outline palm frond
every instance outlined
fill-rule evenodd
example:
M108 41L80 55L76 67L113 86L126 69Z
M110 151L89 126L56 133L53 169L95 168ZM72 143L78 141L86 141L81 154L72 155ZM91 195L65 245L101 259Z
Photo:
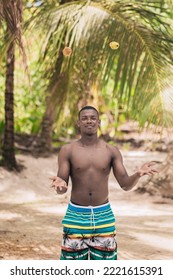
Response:
M22 0L10 0L8 1L2 0L0 7L0 22L5 21L7 27L6 31L4 44L1 49L1 55L5 54L6 51L12 42L13 42L17 43L21 51L22 57L23 57L23 61L26 71L27 69L27 62L25 50L23 43L22 34L22 17L23 5Z
M110 79L114 79L113 96L117 98L119 103L133 113L133 117L140 117L144 122L152 120L159 125L164 124L168 116L165 102L164 93L167 89L172 89L173 85L173 79L171 67L172 63L172 56L173 39L171 26L172 22L172 18L171 1L110 1L74 1L61 6L60 5L54 6L46 10L46 7L37 14L36 22L39 23L39 28L44 27L44 31L42 52L50 78L56 62L57 58L62 51L62 47L66 45L70 46L73 50L73 55L69 58L63 58L62 71L69 71L72 80L78 80L78 84L79 88L75 87L80 96L85 96L87 91L80 92L85 87L91 87L92 83L99 79L101 89L105 87ZM109 44L112 40L119 43L120 47L117 51L111 50ZM170 102L172 103L173 95L169 95ZM164 118L164 111L166 115Z

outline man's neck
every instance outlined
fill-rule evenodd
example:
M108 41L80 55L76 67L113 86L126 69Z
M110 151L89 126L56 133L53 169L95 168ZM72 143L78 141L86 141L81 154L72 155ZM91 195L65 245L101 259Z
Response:
M97 134L95 135L82 135L80 141L81 142L83 146L89 146L96 145L99 141L98 136L97 138Z

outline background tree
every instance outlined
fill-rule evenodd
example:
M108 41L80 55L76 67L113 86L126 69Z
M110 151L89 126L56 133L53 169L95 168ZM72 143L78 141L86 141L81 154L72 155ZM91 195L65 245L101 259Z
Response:
M19 45L23 53L23 57L25 58L24 48L23 47L21 33L22 11L22 0L7 1L3 0L0 3L0 21L5 20L6 25L5 38L4 53L6 49L6 68L5 91L5 125L3 146L2 159L3 165L10 169L18 168L15 156L14 145L14 76L15 54L15 47L16 43Z

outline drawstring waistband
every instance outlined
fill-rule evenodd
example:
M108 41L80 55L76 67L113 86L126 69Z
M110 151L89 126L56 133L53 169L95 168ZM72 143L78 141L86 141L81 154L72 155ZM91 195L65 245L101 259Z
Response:
M70 201L69 204L69 209L70 209L77 212L83 212L90 213L90 225L93 226L94 231L96 226L95 221L95 216L94 212L96 213L101 211L105 211L106 209L110 209L110 203L108 202L104 204L96 206L90 206L92 205L86 206L82 206L74 203Z
M88 206L91 208L91 227L93 224L94 227L94 231L95 229L95 223L94 214L93 207L92 206Z

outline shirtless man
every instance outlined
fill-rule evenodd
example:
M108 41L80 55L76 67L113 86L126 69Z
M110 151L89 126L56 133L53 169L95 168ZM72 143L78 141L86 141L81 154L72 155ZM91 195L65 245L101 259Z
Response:
M152 175L158 172L153 167L154 162L150 162L145 164L137 171L133 175L129 176L123 164L122 156L118 148L113 146L98 138L97 133L100 123L98 111L94 107L86 106L80 110L77 124L80 130L81 138L74 142L66 145L62 147L58 157L59 167L57 175L51 178L52 182L52 186L59 195L67 192L69 176L71 177L72 184L71 197L65 216L62 222L63 226L63 237L60 260L84 260L88 259L95 260L117 260L117 246L115 236L115 218L109 203L108 188L108 180L111 168L116 179L123 190L127 191L132 189L143 175Z

